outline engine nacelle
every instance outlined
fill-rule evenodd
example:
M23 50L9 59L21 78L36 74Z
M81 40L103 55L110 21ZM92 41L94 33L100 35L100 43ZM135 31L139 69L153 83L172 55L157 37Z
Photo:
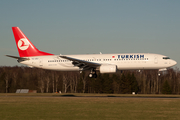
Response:
M99 69L100 73L116 73L117 69L117 66L115 65L101 65Z

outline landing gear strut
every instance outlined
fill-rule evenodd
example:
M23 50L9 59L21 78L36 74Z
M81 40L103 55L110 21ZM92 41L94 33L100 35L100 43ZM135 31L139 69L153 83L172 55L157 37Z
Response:
M97 78L96 70L94 68L92 69L91 70L91 71L89 75L90 78Z

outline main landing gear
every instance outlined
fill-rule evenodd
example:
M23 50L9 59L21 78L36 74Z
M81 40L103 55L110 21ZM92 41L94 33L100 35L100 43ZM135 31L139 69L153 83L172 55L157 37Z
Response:
M89 77L92 78L97 78L96 70L94 68L90 70L92 71L89 73Z

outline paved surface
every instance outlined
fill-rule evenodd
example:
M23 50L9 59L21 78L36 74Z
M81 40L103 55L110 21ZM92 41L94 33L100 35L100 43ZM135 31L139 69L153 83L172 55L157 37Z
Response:
M130 98L145 99L180 99L180 97L174 96L169 97L165 96L112 96L114 95L106 96L81 96L67 95L58 95L60 96L56 95L48 96L34 95L1 95L0 97L13 97L11 98L16 97L32 97L47 98Z

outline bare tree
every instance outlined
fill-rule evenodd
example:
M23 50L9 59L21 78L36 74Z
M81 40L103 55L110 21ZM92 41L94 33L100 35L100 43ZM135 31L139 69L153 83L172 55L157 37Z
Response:
M73 72L68 73L71 75L69 75L70 83L70 89L71 93L76 93L77 92L77 88L79 76L79 73Z
M44 70L40 69L39 70L39 77L38 75L39 79L38 77L39 82L38 86L39 84L39 88L42 94L43 93L44 93L45 86L44 73L45 73Z
M9 83L9 75L7 73L5 76L6 89L6 93L8 93Z
M18 73L17 72L13 72L12 74L12 78L14 82L14 83L16 87L17 81L17 77Z
M57 72L55 72L55 76L54 79L55 77L56 87L56 93L57 91L58 87L57 89L58 84L59 76Z
M66 72L64 72L63 77L62 75L64 89L64 92L67 93L67 89L69 88L70 84L70 80L68 76L68 73Z
M76 73L73 80L74 87L74 91L76 94L77 90L78 82L79 77L79 73Z
M46 93L48 93L49 92L50 80L49 74L45 74L48 76L45 77L46 85Z
M83 84L83 93L85 93L86 87L86 80L88 75L87 72L83 72L81 75L81 77Z

